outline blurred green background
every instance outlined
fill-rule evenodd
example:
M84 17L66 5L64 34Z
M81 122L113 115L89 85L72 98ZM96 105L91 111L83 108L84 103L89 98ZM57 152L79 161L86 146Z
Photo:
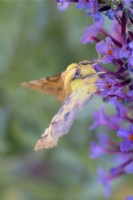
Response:
M81 111L78 118L72 127L70 133L66 135L59 141L59 145L54 150L43 150L39 152L34 152L33 149L35 143L48 125L50 121L61 105L62 104L52 97L19 87L21 82L49 76L64 70L71 62L78 62L87 59L91 60L94 56L94 45L88 45L85 46L80 43L80 38L85 27L90 23L88 17L85 17L83 11L78 11L72 5L66 12L59 12L56 7L55 3L51 0L44 1L38 0L24 0L16 1L10 0L4 1L0 1L0 189L0 200L95 200L104 199L102 187L96 180L97 161L89 159L89 140L93 138L95 133L89 134L88 127L92 122L92 112L101 107L102 103L96 96L86 108ZM128 178L126 180L120 179L115 185L112 200L119 200L124 199L127 194L131 194L132 189L131 182ZM106 167L110 166L109 158L106 158Z

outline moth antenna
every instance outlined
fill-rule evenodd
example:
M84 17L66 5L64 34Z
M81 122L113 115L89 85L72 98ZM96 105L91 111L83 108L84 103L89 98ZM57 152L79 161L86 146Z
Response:
M98 60L97 61L101 62L101 55L98 51Z

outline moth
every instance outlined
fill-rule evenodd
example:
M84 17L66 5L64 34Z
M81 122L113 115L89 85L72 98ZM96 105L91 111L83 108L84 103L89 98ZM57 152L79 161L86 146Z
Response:
M58 142L58 139L68 132L71 126L76 118L78 113L81 109L82 107L86 105L92 96L97 90L97 85L96 83L99 78L99 74L103 72L98 72L97 73L92 64L87 61L81 61L83 62L70 64L65 71L56 75L45 78L40 79L22 83L21 85L24 87L30 88L47 94L55 96L58 100L63 101L63 103L61 107L57 113L53 118L49 126L44 132L41 137L37 142L35 146L34 150L37 151L41 149L45 149L52 148L56 146Z

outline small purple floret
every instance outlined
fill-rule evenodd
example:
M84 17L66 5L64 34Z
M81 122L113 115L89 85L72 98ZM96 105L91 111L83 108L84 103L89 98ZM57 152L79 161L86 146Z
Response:
M120 148L122 152L128 152L133 146L133 125L131 125L129 129L130 130L124 129L126 128L121 128L117 131L117 135L118 137L122 137L123 139L123 140L120 145Z
M107 177L103 169L104 168L99 167L98 170L98 180L103 184L104 188L105 197L108 198L110 197L111 193L110 182L109 177Z
M103 20L99 20L101 21L97 21L92 25L90 26L85 28L83 35L81 39L81 41L83 44L92 43L98 40L98 38L97 37L101 30L103 25Z

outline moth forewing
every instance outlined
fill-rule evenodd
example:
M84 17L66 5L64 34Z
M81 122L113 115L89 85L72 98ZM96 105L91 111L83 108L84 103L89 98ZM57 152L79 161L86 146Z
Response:
M68 132L70 128L77 116L82 107L87 103L92 95L92 93L84 94L83 94L84 92L83 91L77 92L74 91L69 95L58 112L54 117L51 122L49 126L42 135L40 139L37 142L34 149L37 151L41 149L46 149L55 147L57 145L58 139Z
M35 80L27 82L25 82L21 83L21 86L29 88L40 92L55 96L58 100L63 101L65 99L66 95L65 93L63 81L61 77L61 73L58 74L50 77L39 79L40 80Z

